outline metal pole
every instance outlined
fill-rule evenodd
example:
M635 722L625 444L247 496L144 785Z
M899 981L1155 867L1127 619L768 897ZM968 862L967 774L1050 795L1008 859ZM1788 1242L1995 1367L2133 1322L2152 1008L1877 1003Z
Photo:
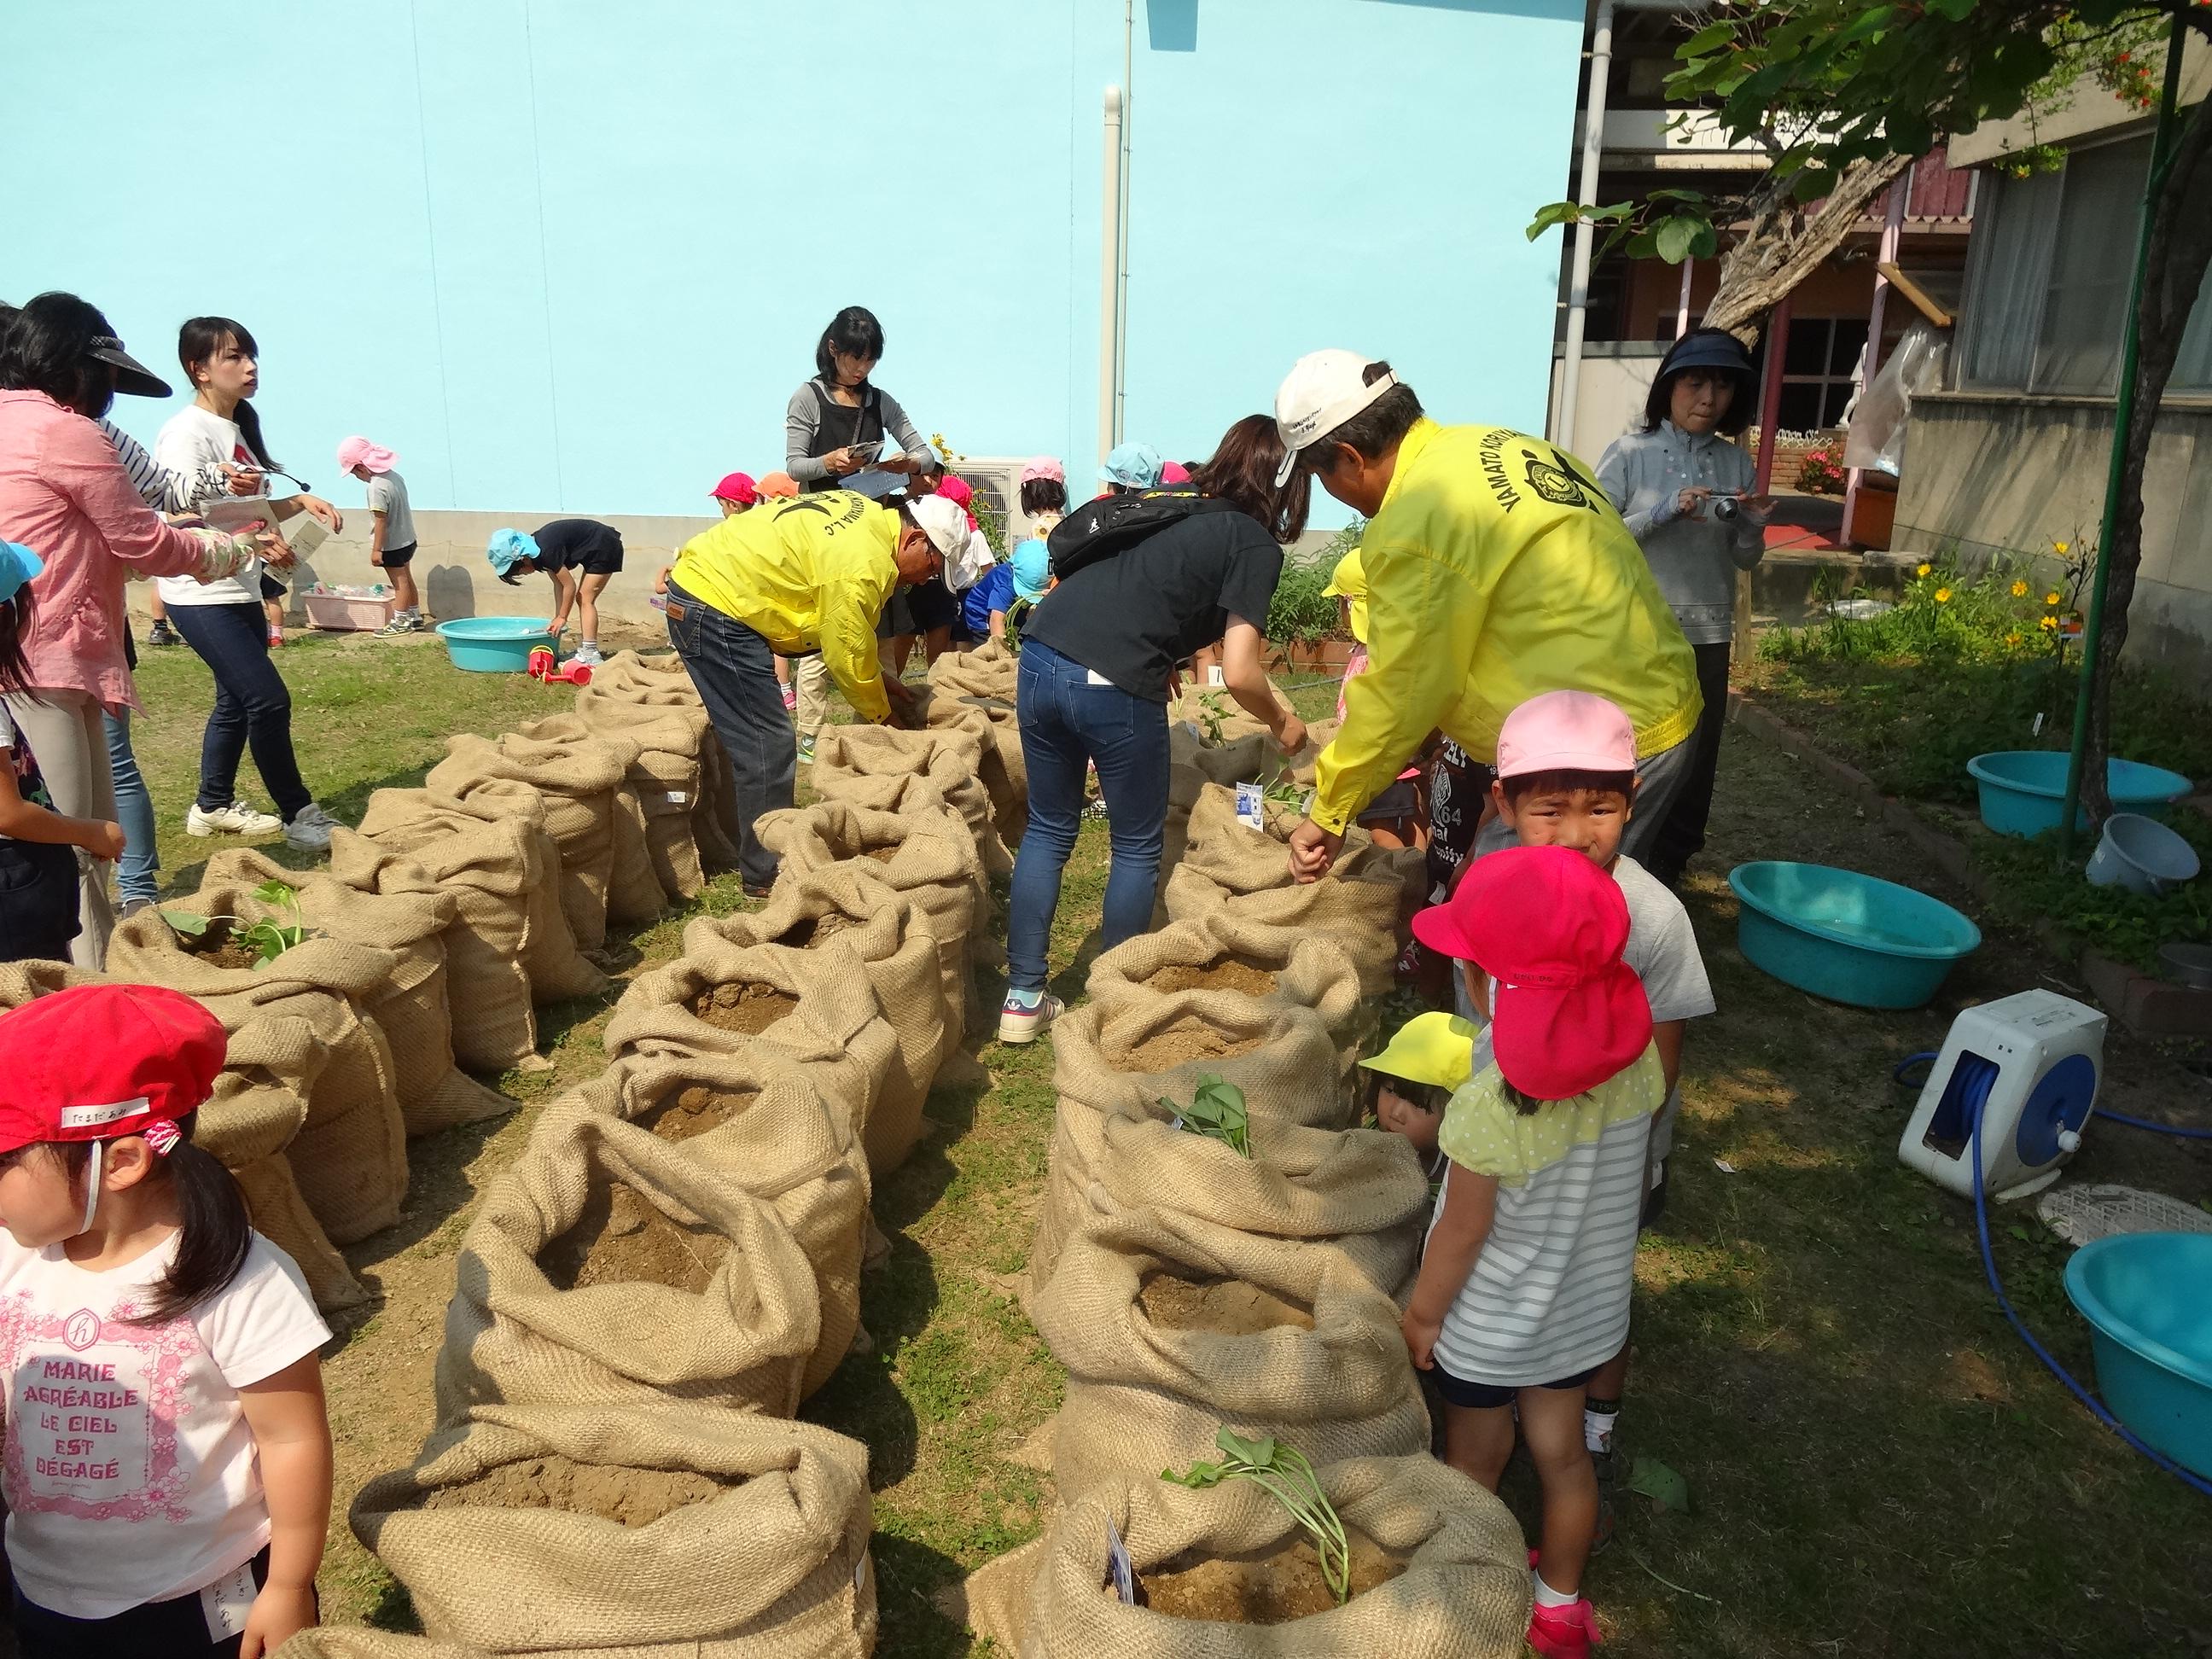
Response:
M1120 87L1109 87L1104 93L1103 160L1102 193L1102 276L1100 333L1098 459L1102 464L1114 445L1118 400L1119 337L1118 319L1120 298L1122 95Z
M2071 856L2085 762L2094 680L2110 571L2110 544L2114 535L2139 368L2140 313L2148 248L2158 197L2165 181L2177 118L2182 60L2189 29L2183 13L2176 12L2169 37L2163 91L2145 188L2124 323L2114 411L2114 428L2089 605L2082 636L2079 684L2059 834L2061 860Z
M1115 337L1114 442L1118 445L1125 438L1127 384L1127 306L1130 270L1130 222L1133 171L1133 56L1134 0L1125 0L1123 101L1121 125L1117 278L1115 320Z
M1573 447L1595 227L1586 217L1575 226L1560 398L1553 425L1552 441L1571 450ZM1583 143L1576 198L1584 207L1595 206L1602 148L1602 134L1613 38L1614 0L1598 0L1594 27Z

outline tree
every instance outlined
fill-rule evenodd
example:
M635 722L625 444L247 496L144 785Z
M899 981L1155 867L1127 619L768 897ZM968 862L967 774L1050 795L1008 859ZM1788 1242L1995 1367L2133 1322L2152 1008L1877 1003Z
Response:
M1717 102L1719 123L1733 142L1758 141L1772 158L1769 172L1736 212L1747 216L1706 321L1747 333L1795 279L1841 241L1851 196L1873 200L1868 183L1887 167L1890 178L1944 138L2064 100L2084 77L2143 108L2155 105L2153 41L2179 25L2212 43L2212 0L1715 0L1707 23L1680 46L1668 95L1686 106ZM2083 665L2093 687L2083 799L2095 823L2111 811L2105 781L2111 687L2123 647L2142 549L2142 473L2159 410L2212 248L2212 98L2183 116L2162 176L2154 179L2143 264L2137 385L2102 556L2108 562L2107 610L2094 660ZM1583 217L1610 224L1613 245L1674 261L1713 252L1729 206L1671 190L1638 203L1587 208L1560 202L1539 210L1529 233ZM1801 206L1832 198L1844 204L1835 219Z

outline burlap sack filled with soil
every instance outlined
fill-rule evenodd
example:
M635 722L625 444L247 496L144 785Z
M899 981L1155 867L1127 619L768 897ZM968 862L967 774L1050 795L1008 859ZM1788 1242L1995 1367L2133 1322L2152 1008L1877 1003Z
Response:
M842 1112L830 1109L803 1071L763 1044L742 1054L625 1059L564 1097L564 1103L635 1122L774 1208L811 1267L820 1310L818 1338L800 1379L802 1398L822 1386L849 1349L858 1322L860 1272L871 1182L864 1149Z
M463 1239L436 1372L438 1422L451 1425L473 1406L623 1404L661 1395L787 1417L797 1408L803 1375L822 1335L813 1268L773 1203L749 1192L721 1170L638 1125L573 1103L545 1112L519 1159L495 1182Z
M628 769L627 781L642 811L646 848L656 879L668 900L678 901L696 896L704 884L703 849L697 836L701 821L712 824L712 814L702 799L700 755L708 720L702 708L650 708L599 693L596 683L578 691L577 717L593 734L619 736L637 745L638 752Z
M1097 958L1086 983L1091 1003L1112 1010L1171 993L1188 991L1254 998L1263 1004L1310 1007L1322 1018L1335 1044L1340 1068L1348 1075L1375 1024L1373 1011L1362 999L1357 970L1340 948L1323 939L1286 937L1282 930L1255 925L1224 908L1133 938Z
M272 1659L483 1659L480 1650L416 1637L356 1626L321 1626L305 1630L274 1650Z
M647 817L631 776L638 770L641 744L634 735L592 726L573 712L549 716L520 727L520 736L534 742L571 745L580 752L601 744L612 749L623 764L623 776L611 794L611 862L608 879L608 918L613 923L633 927L647 925L665 915L669 898L654 868Z
M518 797L534 795L543 801L544 826L558 849L560 902L579 948L589 951L605 946L615 852L615 794L623 786L629 757L625 747L601 740L539 742L515 733L493 740L466 734L447 739L448 757L429 771L425 784L481 817L511 815L520 810Z
M969 652L945 653L928 670L930 696L923 710L927 726L968 726L981 719L988 744L984 777L994 799L996 823L1004 840L1017 843L1027 825L1028 785L1017 706L1018 659L1002 644L990 641Z
M694 815L694 835L702 860L709 872L736 868L740 831L728 762L695 685L680 659L672 652L650 656L623 650L594 671L592 684L578 692L578 712L583 713L586 698L601 698L640 708L679 711L699 722L700 737L696 756L701 769L701 798Z
M428 1632L494 1654L574 1659L861 1659L872 1649L876 1624L866 1448L816 1425L667 1400L614 1407L480 1407L465 1424L431 1437L410 1468L372 1479L351 1505L351 1527L406 1589Z
M404 1129L396 1092L397 1069L386 1036L365 1008L392 982L399 958L390 950L314 933L264 965L251 967L251 953L228 941L228 923L216 922L189 948L157 909L149 908L119 923L111 940L106 968L114 978L170 987L200 1000L232 1030L252 1017L302 1018L327 1050L327 1062L308 1090L306 1118L287 1151L301 1192L331 1241L343 1245L367 1237L395 1221L408 1183ZM208 917L228 916L254 922L273 914L241 883L212 881L170 908Z
M991 1632L1018 1643L1021 1659L1342 1659L1351 1656L1388 1656L1388 1659L1521 1659L1532 1597L1525 1547L1518 1524L1493 1495L1436 1459L1425 1455L1354 1458L1317 1466L1316 1474L1352 1542L1352 1599L1337 1607L1322 1577L1306 1534L1277 1501L1248 1480L1192 1492L1142 1471L1109 1480L1065 1508L1043 1539L973 1576L970 1597L1012 1614L1019 1632ZM1110 1539L1119 1535L1151 1606L1125 1606L1108 1589ZM995 1595L977 1595L972 1587L995 1576Z
M988 884L970 833L949 807L908 815L869 811L842 800L822 800L807 808L788 809L763 816L755 827L763 844L780 857L784 874L822 869L849 860L867 860L885 884L911 901L936 945L940 979L955 1043L969 1030L981 1030L985 1011L973 982L971 944L990 916Z
M1208 785L1192 810L1186 854L1169 877L1164 893L1164 913L1172 921L1192 920L1222 908L1246 921L1298 936L1325 938L1353 960L1364 995L1385 995L1394 982L1395 961L1408 936L1407 925L1423 896L1424 855L1413 849L1381 850L1356 826L1346 832L1342 849L1327 878L1301 885L1291 875L1285 845L1274 836L1251 830L1237 820L1233 792Z
M394 952L398 964L390 980L364 1000L364 1008L382 1030L392 1050L397 1093L407 1133L411 1137L502 1115L514 1109L515 1103L483 1086L455 1067L444 936L458 920L459 901L447 893L384 894L366 890L323 872L293 872L252 848L236 848L216 854L207 862L207 879L252 887L271 880L289 882L301 894L301 909L313 927L336 939L381 947Z
M1141 1475L1215 1456L1215 1435L1224 1424L1249 1437L1286 1438L1316 1462L1351 1456L1410 1455L1428 1449L1430 1421L1399 1327L1399 1308L1333 1245L1285 1242L1213 1229L1185 1231L1158 1212L1143 1211L1080 1231L1066 1247L1048 1290L1032 1298L1034 1321L1069 1378L1053 1443L1054 1488L1066 1503L1118 1472Z
M819 797L847 799L872 805L878 803L847 789L848 780L918 776L932 783L968 823L988 873L1004 874L1012 869L1012 860L995 825L991 800L981 778L981 738L973 731L956 728L913 732L872 725L842 725L825 727L818 737L810 782Z

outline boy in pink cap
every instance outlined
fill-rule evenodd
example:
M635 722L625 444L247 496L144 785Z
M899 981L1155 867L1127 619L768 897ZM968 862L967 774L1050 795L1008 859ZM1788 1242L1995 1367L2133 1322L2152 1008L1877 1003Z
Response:
M394 611L388 624L378 632L384 637L421 633L426 625L420 611L419 592L410 568L418 547L406 487L396 467L396 453L358 434L342 441L336 457L340 469L366 484L372 520L370 564L387 574L394 595Z

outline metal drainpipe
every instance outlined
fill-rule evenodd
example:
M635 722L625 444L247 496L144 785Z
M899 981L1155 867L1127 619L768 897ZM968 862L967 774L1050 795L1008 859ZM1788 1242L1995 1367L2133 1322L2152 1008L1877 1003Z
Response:
M1104 93L1103 164L1102 204L1102 280L1100 331L1098 458L1102 465L1113 446L1119 404L1120 330L1122 124L1122 90L1110 86Z
M1553 441L1572 449L1586 322L1589 282L1595 235L1595 224L1584 218L1575 226L1560 399L1553 429ZM1595 206L1602 147L1602 134L1612 47L1615 0L1598 0L1595 20L1577 201L1585 207Z

